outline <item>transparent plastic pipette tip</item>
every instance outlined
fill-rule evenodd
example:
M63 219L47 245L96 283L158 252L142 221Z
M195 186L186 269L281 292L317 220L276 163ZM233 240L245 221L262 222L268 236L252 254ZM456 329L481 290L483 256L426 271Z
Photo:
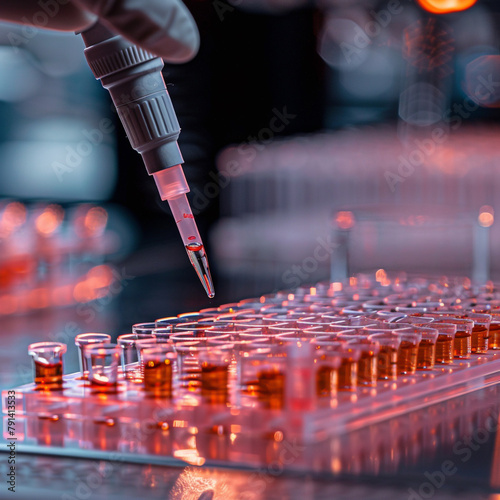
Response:
M186 250L190 260L209 298L213 298L215 294L207 258L203 244L196 242L186 245Z

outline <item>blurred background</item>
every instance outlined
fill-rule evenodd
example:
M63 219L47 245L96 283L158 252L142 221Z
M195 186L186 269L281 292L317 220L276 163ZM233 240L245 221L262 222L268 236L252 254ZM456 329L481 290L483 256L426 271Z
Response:
M217 298L207 299L188 260L167 204L162 203L139 155L132 150L107 95L86 65L81 38L72 34L48 32L31 27L0 24L0 329L6 340L2 386L30 382L26 346L36 340L58 340L71 344L77 333L101 331L116 335L129 332L132 324L212 306L327 278L340 281L351 273L375 269L458 274L485 281L499 273L500 232L494 223L500 189L499 123L500 113L500 5L495 0L232 0L186 1L201 31L201 51L191 63L165 66L164 74L182 129L180 141L193 211L208 249ZM69 372L77 369L76 349L68 352Z

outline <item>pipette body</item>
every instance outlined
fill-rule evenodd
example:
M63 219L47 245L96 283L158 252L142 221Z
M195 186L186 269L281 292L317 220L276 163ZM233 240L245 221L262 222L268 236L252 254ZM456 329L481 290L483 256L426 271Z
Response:
M214 295L214 290L204 246L186 196L189 188L182 169L183 159L177 143L180 131L180 127L161 72L163 61L159 58L111 32L103 25L97 23L81 34L86 46L85 55L88 63L95 76L109 92L132 147L141 154L149 175L153 176L161 198L168 201L190 260L207 294L211 299Z

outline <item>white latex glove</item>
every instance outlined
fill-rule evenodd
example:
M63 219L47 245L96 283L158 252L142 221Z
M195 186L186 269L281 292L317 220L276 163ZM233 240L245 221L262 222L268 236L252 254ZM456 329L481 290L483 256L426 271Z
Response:
M98 18L113 31L123 36L138 45L170 62L184 62L193 58L199 49L199 34L195 23L190 13L181 0L0 0L0 20L23 24L32 24L36 27L65 31L81 31L93 24ZM49 20L43 26L36 22L38 18Z

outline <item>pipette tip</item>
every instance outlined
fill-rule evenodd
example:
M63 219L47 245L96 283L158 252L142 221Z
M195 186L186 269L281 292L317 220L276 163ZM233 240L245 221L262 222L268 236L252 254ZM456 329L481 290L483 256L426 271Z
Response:
M202 243L197 242L186 245L186 250L190 260L206 292L209 298L213 298L215 296L215 292L206 254Z

